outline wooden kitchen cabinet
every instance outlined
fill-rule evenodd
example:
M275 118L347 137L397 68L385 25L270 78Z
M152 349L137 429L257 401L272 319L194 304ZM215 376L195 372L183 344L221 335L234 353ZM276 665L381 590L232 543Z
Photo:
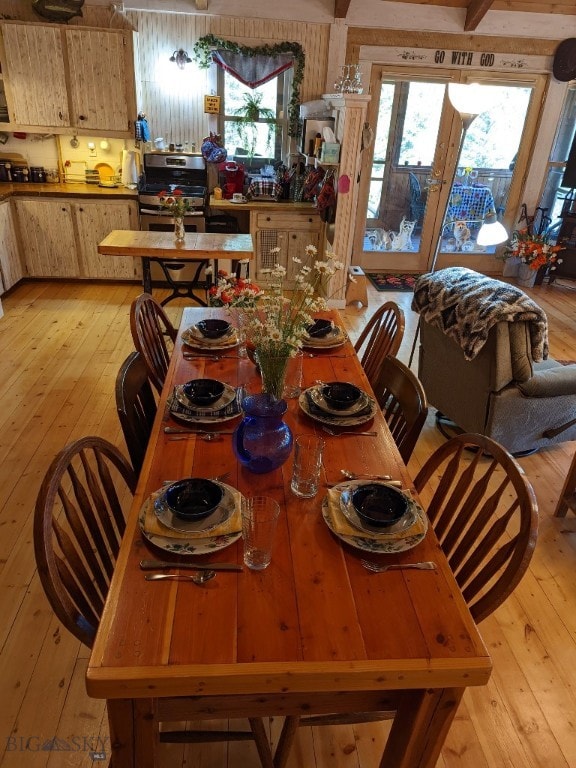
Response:
M22 264L11 204L8 200L0 203L0 295L17 283L23 276L24 271Z
M132 137L136 106L132 33L126 31L11 22L5 21L0 26L2 42L0 52L10 128L22 130L31 130L38 127L49 128L56 132L64 132L72 127L77 133L96 134L100 132L117 136Z
M73 207L77 229L79 262L82 277L121 280L141 280L142 276L141 260L132 257L100 255L97 251L97 245L113 230L139 229L137 202L123 200L100 202L90 201L74 202Z
M140 278L140 261L121 257L103 257L97 253L97 245L113 229L138 229L137 204L133 201L98 201L63 198L45 199L16 199L15 203L26 271L26 275L32 277L123 279L136 280Z
M262 270L270 269L277 263L285 267L287 271L286 280L287 287L291 286L295 275L301 266L293 261L293 256L305 261L305 247L310 244L315 246L320 252L323 239L323 224L316 212L302 212L278 211L263 212L258 210L251 213L251 230L253 237L255 252L255 281L266 282L266 275ZM270 254L271 248L280 247L280 252L276 254Z
M30 277L79 277L80 273L72 216L72 204L65 200L41 200L37 198L32 200L18 199L14 201L23 253L26 275Z

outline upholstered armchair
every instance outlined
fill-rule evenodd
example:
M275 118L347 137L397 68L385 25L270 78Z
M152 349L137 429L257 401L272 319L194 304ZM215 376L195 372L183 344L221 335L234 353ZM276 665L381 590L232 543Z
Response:
M564 366L547 357L548 352L546 315L538 305L518 288L464 268L449 268L423 275L417 280L412 308L420 313L419 377L424 387L429 404L438 410L437 418L447 418L465 432L479 433L492 438L515 454L530 452L560 441L576 440L576 365Z

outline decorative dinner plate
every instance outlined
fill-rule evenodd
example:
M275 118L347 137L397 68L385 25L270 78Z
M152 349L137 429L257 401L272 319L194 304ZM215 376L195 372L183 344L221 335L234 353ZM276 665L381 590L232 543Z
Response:
M370 405L370 396L366 393L362 391L361 395L358 401L348 408L342 409L335 409L328 405L322 393L323 384L319 384L311 387L307 390L312 403L328 415L333 415L341 418L354 415L363 410Z
M168 534L164 536L146 531L144 524L148 505L155 502L150 496L144 503L139 513L139 523L142 535L153 545L163 550L181 555L203 555L226 548L243 536L241 530L227 534L215 536L197 537L191 539L171 537ZM221 485L230 493L236 493L230 486Z
M322 349L333 349L341 346L348 340L348 336L340 327L335 325L331 331L326 336L319 338L315 338L305 335L302 340L303 346L307 348Z
M352 503L352 492L366 483L375 484L375 481L361 481L337 486L338 489L342 488L340 496L340 508L344 516L350 524L360 531L365 531L382 535L394 535L411 527L416 521L417 514L415 508L416 504L410 503L406 512L399 521L389 526L375 526L361 520ZM385 485L387 483L383 482L381 484Z
M416 535L398 536L398 531L394 536L388 528L388 533L372 533L371 537L363 537L360 530L353 536L340 533L335 528L329 510L329 502L328 497L324 497L322 504L322 515L327 526L334 535L345 543L352 547L360 550L378 553L396 553L411 549L418 545L425 537L428 527L428 522L425 511L410 497L410 510L415 514L414 523L420 518L421 529ZM344 488L349 484L341 484Z
M181 403L176 394L176 387L173 394L168 400L168 404L170 415L179 420L192 424L217 424L226 422L236 418L243 413L236 397L236 390L234 390L234 398L228 405L224 407L219 415L214 415L211 411L200 409L191 409Z
M352 415L344 416L338 416L333 412L329 413L324 411L316 405L310 396L309 389L301 393L298 400L300 408L311 418L325 424L342 427L347 427L360 425L369 421L373 418L377 410L377 403L372 397L366 394L365 408Z
M228 384L224 383L224 391L221 397L208 407L201 407L189 400L184 390L184 385L176 385L174 389L175 397L180 404L186 408L196 412L200 415L210 415L229 405L237 397L237 392L235 388Z
M166 502L166 490L161 493L154 502L154 509L157 519L166 527L177 532L188 532L197 533L202 532L209 535L212 530L226 522L234 512L235 499L228 486L222 483L217 483L222 487L224 494L221 502L211 514L201 520L184 520L175 515Z
M240 343L236 328L232 327L228 333L221 337L216 339L210 339L202 335L196 326L192 326L182 331L182 340L185 345L191 347L214 351L219 351L234 348Z

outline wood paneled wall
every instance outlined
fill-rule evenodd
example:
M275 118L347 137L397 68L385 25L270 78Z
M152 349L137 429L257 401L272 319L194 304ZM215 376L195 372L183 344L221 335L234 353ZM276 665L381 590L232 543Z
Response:
M315 99L325 91L330 25L202 15L167 14L128 10L126 17L138 32L138 47L137 86L140 97L138 108L146 113L153 137L163 136L167 141L195 141L198 150L202 139L210 131L208 117L203 111L203 96L212 92L207 72L199 69L193 64L186 65L182 82L177 82L180 71L168 60L174 50L184 48L190 55L197 39L207 34L211 34L247 45L272 44L283 41L299 42L303 47L306 55L305 75L301 90L302 101Z

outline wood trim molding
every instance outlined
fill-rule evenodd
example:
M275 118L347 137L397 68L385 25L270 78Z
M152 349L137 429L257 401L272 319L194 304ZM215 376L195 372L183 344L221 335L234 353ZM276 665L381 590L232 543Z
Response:
M349 10L351 0L335 0L334 7L334 19L346 18Z
M442 33L432 32L417 32L409 30L396 30L356 27L350 27L348 31L347 50L347 62L355 64L358 60L359 46L369 46L392 47L400 45L408 47L457 50L488 51L496 53L504 53L530 55L541 55L552 56L558 46L559 40L541 40L534 38L522 38L500 37L483 35Z

